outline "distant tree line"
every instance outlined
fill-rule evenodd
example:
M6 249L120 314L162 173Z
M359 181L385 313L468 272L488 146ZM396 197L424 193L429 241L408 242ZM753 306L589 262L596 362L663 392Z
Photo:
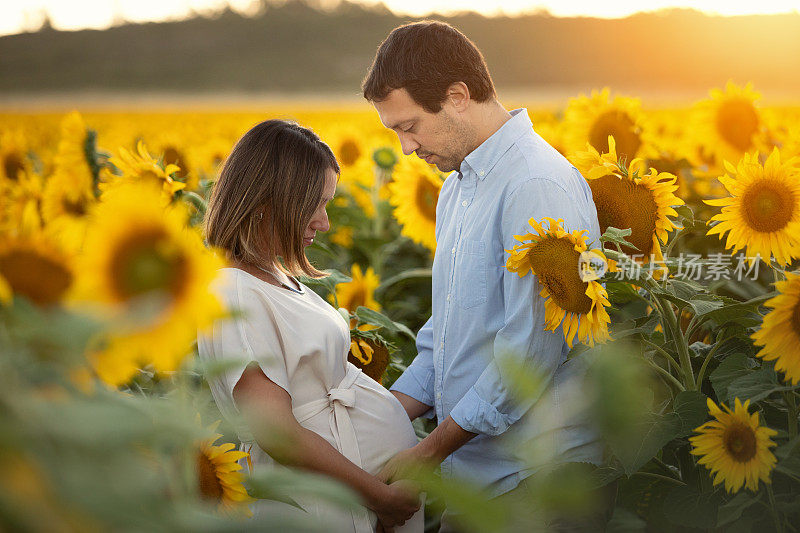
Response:
M263 2L263 8L252 18L229 10L213 18L197 17L178 22L128 24L105 30L57 31L46 25L43 31L0 37L0 91L5 93L101 90L197 91L271 91L350 92L355 93L379 43L394 26L413 19L396 16L384 7L368 7L344 2L334 9L321 9L311 1L291 0L284 3ZM456 25L482 49L498 87L556 88L566 86L600 87L606 84L620 90L689 90L723 85L729 78L740 83L753 80L758 90L800 91L800 14L763 16L711 17L692 10L675 10L652 14L641 14L623 19L557 18L546 14L493 18L470 13L447 17L433 16Z

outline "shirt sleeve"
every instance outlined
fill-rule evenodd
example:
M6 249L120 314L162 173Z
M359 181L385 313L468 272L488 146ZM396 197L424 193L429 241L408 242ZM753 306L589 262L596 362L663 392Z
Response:
M433 357L433 329L431 316L419 331L416 338L417 355L409 366L395 382L390 389L407 395L429 406L434 406L434 380ZM432 409L422 416L431 417Z
M454 421L466 431L495 436L503 433L534 405L552 380L556 369L565 360L566 352L563 331L560 326L554 331L545 331L545 301L539 294L541 288L537 277L529 274L521 278L515 273L503 269L504 324L496 335L493 345L493 356L475 383L455 406L450 414ZM576 201L559 184L547 179L531 179L521 185L509 195L502 217L501 234L504 249L511 249L517 242L514 237L531 231L528 221L532 217L538 220L546 216L564 219L564 227L570 231L581 228L582 220ZM514 393L515 374L519 372L536 376L536 387L520 398Z
M272 317L272 309L266 299L246 286L238 275L215 281L212 289L228 312L236 315L214 321L209 331L198 335L198 356L212 368L208 381L215 401L224 417L235 417L238 412L233 397L233 390L247 366L254 360L269 379L291 394L286 363L282 353L280 333Z

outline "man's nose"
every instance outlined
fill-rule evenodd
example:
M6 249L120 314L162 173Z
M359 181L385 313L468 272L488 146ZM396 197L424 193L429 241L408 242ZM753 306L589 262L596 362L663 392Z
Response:
M405 156L406 155L410 155L421 146L419 144L409 137L404 135L400 135L399 138L401 144L401 148Z

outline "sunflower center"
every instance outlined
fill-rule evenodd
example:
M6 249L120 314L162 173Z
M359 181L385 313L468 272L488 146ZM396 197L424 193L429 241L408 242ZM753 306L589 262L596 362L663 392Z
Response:
M787 190L778 183L767 180L761 180L750 186L743 196L742 203L744 214L749 226L757 231L767 233L784 229L794 214L794 204L793 199Z
M184 179L188 173L188 166L185 158L179 150L173 146L167 146L164 150L164 161L165 165L174 164L181 168L174 174L177 176Z
M160 228L133 235L119 244L111 264L112 277L115 291L120 298L124 300L156 291L176 296L181 294L186 283L187 260L174 244L169 242L166 234Z
M66 197L62 198L62 207L64 212L69 215L75 217L83 217L87 212L87 200L82 196L75 200L70 199Z
M218 502L222 500L223 494L223 488L216 474L216 470L210 459L202 451L197 453L197 469L200 493L203 498L212 501Z
M756 454L756 438L755 433L752 428L744 424L736 423L727 428L723 436L723 442L727 451L734 460L741 463L745 463L752 459Z
M753 135L757 132L759 121L758 116L753 106L747 99L733 99L721 105L716 116L716 127L719 134L726 142L743 152L751 147Z
M791 324L795 334L800 339L800 301L797 301L793 309L791 319Z
M589 135L589 141L592 146L601 153L609 153L608 136L611 135L615 138L617 154L629 160L633 159L641 144L640 136L636 131L635 124L628 114L618 110L610 110L600 115L593 123Z
M610 227L622 229L630 228L633 232L626 239L638 248L638 251L626 246L622 247L623 252L629 255L643 254L646 259L652 252L653 240L658 214L658 207L651 190L641 183L636 183L629 179L621 179L613 174L589 181L593 195L602 234Z
M21 170L23 170L24 166L22 158L16 152L12 152L7 154L3 161L4 171L9 180L17 181Z
M15 294L19 294L26 297L36 304L42 306L46 306L58 302L72 283L72 273L62 264L53 259L41 255L31 250L22 250L16 249L0 255L0 273L6 280Z
M436 206L438 199L439 191L429 180L424 177L420 177L417 181L416 196L416 203L419 213L425 218L431 221L435 221L436 211Z
M341 143L339 153L340 151L340 160L343 165L348 167L356 163L361 155L361 151L357 143L352 139L346 139Z
M585 293L588 284L580 279L578 268L580 254L574 250L574 245L567 240L549 237L544 239L529 249L528 256L533 270L537 275L540 283L546 288L557 305L568 312L574 312L587 315L591 309L592 300Z

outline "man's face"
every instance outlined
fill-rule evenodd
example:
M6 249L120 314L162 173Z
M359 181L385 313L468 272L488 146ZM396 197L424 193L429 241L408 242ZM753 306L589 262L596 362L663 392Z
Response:
M446 99L440 112L432 113L428 112L414 101L406 90L402 88L391 91L385 100L373 102L382 123L397 134L404 154L409 156L412 152L430 164L435 164L440 171L447 172L458 170L464 158L469 152L469 129L453 109L451 104Z

